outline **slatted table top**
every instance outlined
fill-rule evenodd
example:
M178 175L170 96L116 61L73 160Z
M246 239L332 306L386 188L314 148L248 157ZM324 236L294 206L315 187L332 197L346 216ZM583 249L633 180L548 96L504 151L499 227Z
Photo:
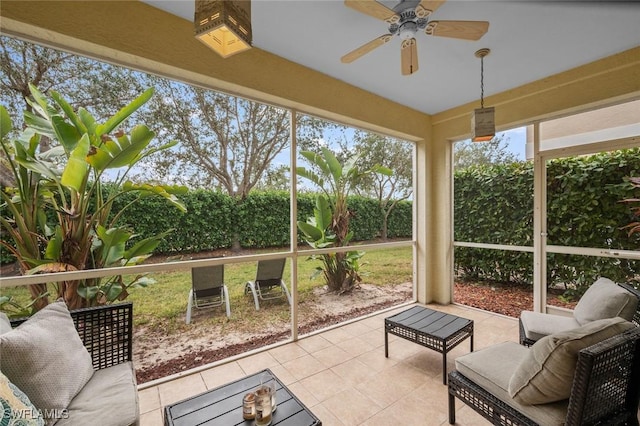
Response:
M385 319L385 323L389 326L399 326L411 329L430 336L445 340L471 324L473 321L469 319L419 306L415 306L407 310Z
M260 384L260 376L266 372L274 377L276 384L276 395L277 409L273 414L271 426L322 426L321 421L305 406L296 397L270 370L267 369L171 405L165 406L165 425L190 426L205 424L209 426L223 426L238 425L249 426L254 424L255 420L244 420L242 416L242 399L247 392L254 391Z

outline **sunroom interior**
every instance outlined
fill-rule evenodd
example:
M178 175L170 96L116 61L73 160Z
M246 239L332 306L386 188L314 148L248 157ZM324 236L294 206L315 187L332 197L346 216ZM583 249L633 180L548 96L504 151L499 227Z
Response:
M332 75L330 71L314 69L296 46L294 54L281 56L261 48L254 31L254 47L224 60L193 37L193 21L161 9L163 2L123 1L4 1L0 4L0 28L3 34L254 100L405 140L414 142L414 188L413 261L414 301L423 304L449 305L453 300L453 210L452 165L453 143L469 137L472 110L479 106L479 63L473 52L482 47L492 48L492 55L500 56L500 44L484 45L494 39L476 41L455 52L454 67L466 70L461 79L470 91L453 104L429 105L429 90L402 82L396 87L412 92L402 96L422 99L420 104L390 99L397 80L414 77L400 75L397 50L388 45L372 67L388 67L390 71L376 74L386 77L393 71L386 93L376 92L378 86L366 86L372 78L352 74ZM495 123L498 131L527 126L537 175L541 177L545 153L540 151L540 128L551 120L617 105L627 105L626 133L588 141L592 150L620 149L640 146L638 101L640 97L640 40L630 21L616 20L625 15L632 20L640 17L640 9L634 3L611 6L614 16L601 24L609 29L619 25L618 42L606 41L607 47L596 57L584 54L574 66L558 69L546 65L568 50L589 51L589 44L571 39L571 31L559 32L555 51L545 51L532 62L526 58L531 53L524 48L503 63L523 63L546 72L499 90L488 89L483 103L495 107ZM540 32L559 19L554 13L569 17L573 8L589 10L588 17L604 11L601 4L576 4L552 11L555 6L537 4L540 18L548 15L549 22L540 19L537 26ZM318 3L319 13L343 15L349 13L340 2L295 2L285 7L292 10L302 7L304 14L287 16L282 20L313 19L314 4ZM533 249L535 267L543 267L544 226L539 208L535 208ZM534 269L534 311L547 311L543 270ZM295 45L299 36L311 51L314 43L321 43L322 33L303 38L295 28L285 44ZM342 45L340 51L367 39L366 33L358 33L353 27L345 28L349 42ZM467 2L450 2L455 4L442 6L441 11L466 16ZM38 278L4 278L3 286L28 285ZM497 2L476 2L467 9L477 11L480 6L493 11L504 6ZM439 63L436 52L421 52L424 72L428 71L427 62ZM502 27L488 13L467 19L487 19L498 32ZM500 80L503 69L486 67L487 76ZM510 5L508 9L515 20L518 13L517 5ZM497 327L515 333L515 326L509 323ZM497 38L513 38L519 40L514 34L499 32ZM639 259L638 251L621 254L631 259ZM260 19L260 6L254 6L254 19ZM464 312L481 320L487 319L480 313ZM570 25L597 25L595 18L591 23L574 22ZM446 83L437 89L446 98ZM535 193L536 203L542 203L540 191ZM338 56L320 60L340 62ZM106 275L99 272L91 272L86 277ZM161 264L145 270L161 270ZM499 14L499 19L509 19L508 14ZM333 415L320 406L327 417Z

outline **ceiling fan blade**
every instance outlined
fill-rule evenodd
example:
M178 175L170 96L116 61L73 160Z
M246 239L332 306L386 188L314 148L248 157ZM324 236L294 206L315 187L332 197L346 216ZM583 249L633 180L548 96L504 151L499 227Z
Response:
M485 21L457 21L448 20L444 21L429 21L425 30L427 35L439 36L470 40L479 40L488 30L489 26L489 22Z
M341 62L346 63L350 63L373 50L374 49L388 42L393 37L389 34L386 34L375 39L363 45L348 53L341 58Z
M410 75L418 71L417 43L415 38L411 38L413 39L403 40L401 47L401 69L402 75Z
M381 20L386 20L396 16L396 13L382 4L374 0L345 0L344 3L346 6L365 14Z
M435 12L440 6L445 3L445 0L422 0L419 5L423 7L423 8L431 13Z

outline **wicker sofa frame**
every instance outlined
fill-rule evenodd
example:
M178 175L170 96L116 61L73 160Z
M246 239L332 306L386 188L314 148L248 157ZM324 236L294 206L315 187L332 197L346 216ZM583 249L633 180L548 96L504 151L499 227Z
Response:
M636 311L632 320L637 326L640 326L640 291L635 288L629 284L623 283L619 283L618 285L624 288L631 293L637 298L639 302ZM519 319L519 340L520 344L527 346L533 345L536 341L536 340L528 338L525 333L524 327L521 319Z
M638 403L640 396L640 327L626 332L584 349L579 352L578 360L571 393L568 403L565 425L570 426L603 424L612 425L638 425ZM448 404L450 425L455 423L455 398L459 399L492 423L496 425L536 425L537 423L502 400L487 391L454 369L449 375L448 386L449 395Z
M91 356L94 369L99 370L132 360L133 320L133 306L131 302L119 304L79 309L70 312L76 328L81 339ZM16 327L29 318L19 318L11 321L12 327Z

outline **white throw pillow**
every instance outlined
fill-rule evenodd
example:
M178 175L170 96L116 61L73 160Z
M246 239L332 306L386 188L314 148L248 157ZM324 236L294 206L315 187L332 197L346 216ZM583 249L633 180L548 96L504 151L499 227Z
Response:
M94 372L91 357L80 338L64 301L60 300L47 306L35 314L25 322L11 331L0 335L0 356L2 371L8 379L24 392L39 410L65 410L69 403L91 378ZM55 424L56 419L47 419L47 425Z

